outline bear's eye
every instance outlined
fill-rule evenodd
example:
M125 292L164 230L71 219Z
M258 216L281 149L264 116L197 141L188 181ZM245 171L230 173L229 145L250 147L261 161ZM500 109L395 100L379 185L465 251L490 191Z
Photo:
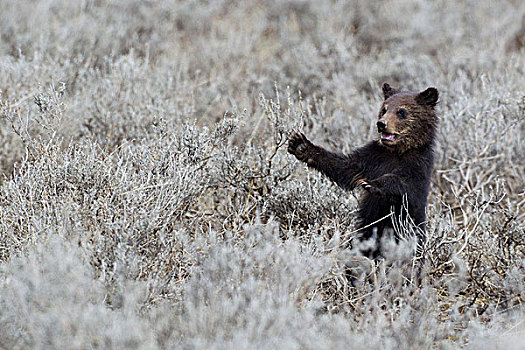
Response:
M397 111L397 116L400 118L406 118L407 113L405 109L402 108Z
M380 112L381 115L384 115L386 112L387 111L385 107L382 107L381 111Z

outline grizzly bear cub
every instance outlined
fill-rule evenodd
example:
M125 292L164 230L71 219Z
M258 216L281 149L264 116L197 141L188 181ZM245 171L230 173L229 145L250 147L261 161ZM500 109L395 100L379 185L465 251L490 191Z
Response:
M312 144L301 132L292 132L289 138L288 151L310 167L318 170L342 188L349 190L361 185L366 191L359 205L357 230L361 241L373 239L373 248L362 251L367 257L376 258L381 254L380 240L384 233L391 232L400 219L410 221L416 230L419 246L425 241L425 211L433 163L433 148L438 120L435 109L439 94L436 88L431 87L421 92L412 92L398 91L385 82L382 87L384 98L379 113L376 125L380 137L347 155L330 152L319 146Z

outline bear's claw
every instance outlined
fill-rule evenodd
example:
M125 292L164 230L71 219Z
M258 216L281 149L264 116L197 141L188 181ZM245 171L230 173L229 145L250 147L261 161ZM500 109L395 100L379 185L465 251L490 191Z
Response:
M288 138L289 139L288 144L288 152L294 155L300 160L305 160L307 151L310 145L310 141L306 138L304 134L296 131L292 131Z
M364 179L360 179L359 181L358 179L358 184L364 188L365 189L370 189L373 187Z

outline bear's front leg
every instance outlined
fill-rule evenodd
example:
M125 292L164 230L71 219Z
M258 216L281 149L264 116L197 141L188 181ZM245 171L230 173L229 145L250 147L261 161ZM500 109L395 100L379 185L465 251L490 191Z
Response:
M298 159L306 163L311 168L318 170L344 189L353 189L357 184L357 179L361 178L362 170L358 163L357 157L352 157L328 151L323 148L312 143L300 132L292 131L288 138L288 152L292 154Z
M389 173L372 180L368 180L364 179L359 180L359 184L366 190L370 193L384 198L390 198L401 197L407 193L407 187L405 181L399 176L395 174Z
M299 160L306 163L311 167L314 167L315 162L314 158L316 154L316 146L311 143L306 137L305 135L299 132L293 131L289 137L288 146L288 152L292 154Z

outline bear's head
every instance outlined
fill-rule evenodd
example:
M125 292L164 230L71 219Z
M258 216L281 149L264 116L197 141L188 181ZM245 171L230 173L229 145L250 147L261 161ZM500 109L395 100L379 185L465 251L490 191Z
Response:
M400 91L391 87L388 83L384 83L382 87L384 98L378 117L377 127L380 134L379 143L388 148L402 153L410 149L418 148L433 142L438 122L435 108L438 101L439 94L436 88L430 87L421 92L408 92Z

